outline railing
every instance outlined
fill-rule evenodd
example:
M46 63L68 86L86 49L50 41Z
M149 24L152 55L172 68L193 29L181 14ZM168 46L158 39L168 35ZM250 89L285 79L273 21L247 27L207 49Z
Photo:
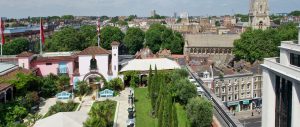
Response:
M186 66L187 70L190 74L199 84L203 89L204 91L204 97L205 97L213 102L214 106L214 114L218 119L222 125L222 126L227 127L242 127L242 125L237 119L233 117L224 104L219 100L218 99L214 94L211 94L209 90L204 86L203 85L203 81L194 74L188 66Z

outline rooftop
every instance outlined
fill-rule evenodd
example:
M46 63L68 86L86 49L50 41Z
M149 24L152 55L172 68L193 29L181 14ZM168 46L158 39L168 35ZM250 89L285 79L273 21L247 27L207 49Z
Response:
M89 47L85 49L76 55L99 55L106 54L110 54L112 53L107 50L102 48L103 47L92 46L90 47Z
M1 76L17 68L18 68L18 66L13 64L4 63L0 63L0 76Z
M159 70L165 70L178 69L180 68L179 64L175 61L171 60L167 58L154 58L152 59L134 59L130 61L125 65L123 67L120 72L133 71L148 71L151 64L152 69L154 69L156 65L158 71Z
M212 34L188 34L184 36L187 41L187 43L186 47L233 47L233 41L240 38L240 35L236 34L226 34L222 35Z

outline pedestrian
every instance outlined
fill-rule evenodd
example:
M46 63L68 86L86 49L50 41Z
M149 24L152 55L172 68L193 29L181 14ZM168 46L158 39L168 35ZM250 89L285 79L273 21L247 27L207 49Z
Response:
M252 116L254 116L253 111L252 112Z

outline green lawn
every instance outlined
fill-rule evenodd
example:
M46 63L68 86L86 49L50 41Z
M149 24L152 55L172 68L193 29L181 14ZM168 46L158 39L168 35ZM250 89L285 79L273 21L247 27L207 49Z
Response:
M176 109L177 113L178 125L178 127L189 127L189 125L190 125L188 120L186 111L184 110L183 106L178 103L175 104L177 111Z
M135 102L136 110L136 126L139 127L157 127L157 125L158 121L150 116L151 106L150 98L146 95L148 95L148 89L146 88L136 88L134 92L135 92L135 97L137 101ZM178 122L178 127L188 127L189 123L187 117L186 111L184 109L180 104L176 103L177 114Z
M157 127L157 119L155 119L150 116L151 106L150 98L148 96L148 89L146 88L136 88L134 91L135 95L135 99L138 100L135 102L136 112L136 127Z

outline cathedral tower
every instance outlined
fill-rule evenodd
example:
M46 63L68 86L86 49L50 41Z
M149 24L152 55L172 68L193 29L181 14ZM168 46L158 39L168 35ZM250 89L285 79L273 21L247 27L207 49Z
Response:
M262 29L264 30L270 27L269 9L268 4L268 0L250 0L249 18L249 26L253 28L254 29Z

